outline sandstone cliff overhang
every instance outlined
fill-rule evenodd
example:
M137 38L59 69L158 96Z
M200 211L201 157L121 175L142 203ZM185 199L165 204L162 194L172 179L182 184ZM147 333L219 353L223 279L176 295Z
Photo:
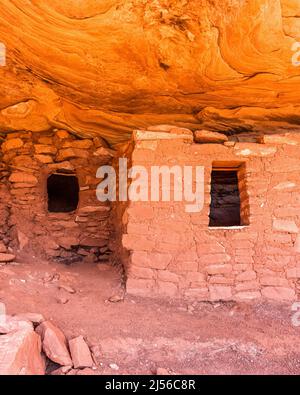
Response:
M249 1L171 0L144 1L138 0L56 0L38 1L8 0L0 4L0 42L5 44L7 51L6 66L0 68L0 131L4 133L21 130L42 131L52 128L62 128L88 138L101 135L114 144L128 139L132 130L155 124L169 123L193 129L205 128L230 134L243 133L271 133L275 130L299 130L300 116L300 68L293 64L292 58L297 58L297 42L299 38L300 5L298 0L253 0Z

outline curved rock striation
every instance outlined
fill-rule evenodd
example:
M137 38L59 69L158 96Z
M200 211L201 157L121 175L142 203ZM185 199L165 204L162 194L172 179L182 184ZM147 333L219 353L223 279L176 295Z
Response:
M193 129L206 128L228 134L265 132L270 134L275 130L298 130L300 121L300 68L293 64L297 58L297 42L300 37L300 6L298 0L67 0L27 0L8 0L0 4L0 41L7 47L7 62L5 67L0 67L0 132L19 130L43 131L52 128L62 128L86 137L101 135L113 144L126 140L133 129L155 124L169 123Z

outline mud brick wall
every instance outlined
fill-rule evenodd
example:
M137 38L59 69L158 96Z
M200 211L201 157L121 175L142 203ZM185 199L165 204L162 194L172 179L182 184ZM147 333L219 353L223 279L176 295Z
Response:
M144 166L150 170L151 165L176 165L205 166L205 186L204 207L202 211L197 213L186 213L185 208L186 202L131 202L126 211L126 232L123 236L123 246L130 254L127 270L127 293L146 296L162 296L214 301L221 300L236 300L251 301L262 298L284 301L299 299L300 284L300 137L292 134L267 136L262 144L242 142L227 142L223 144L195 144L192 136L183 138L180 134L171 136L166 134L139 131L134 134L132 164ZM209 227L211 168L216 165L239 165L239 190L241 198L241 213L243 226L224 228Z
M96 179L96 173L99 166L111 163L114 152L108 148L104 140L100 138L90 139L78 139L66 131L57 130L46 133L27 133L23 132L8 134L1 146L0 192L1 196L0 213L1 217L0 234L6 245L16 252L22 252L48 259L54 259L60 262L70 263L84 259L90 259L95 261L108 260L110 253L108 243L111 230L110 217L111 208L109 204L99 202L96 197L96 186L102 180ZM79 203L77 209L71 212L48 212L47 178L52 174L74 175L78 178L79 186Z

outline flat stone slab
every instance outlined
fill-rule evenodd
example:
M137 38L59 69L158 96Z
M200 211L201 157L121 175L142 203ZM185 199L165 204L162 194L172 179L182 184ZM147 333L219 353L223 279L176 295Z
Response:
M79 336L69 341L69 345L72 358L74 366L75 369L80 368L85 368L92 367L94 364L92 358L91 353L88 346L83 337L84 336Z
M67 342L65 336L61 330L54 325L49 321L45 321L36 328L36 332L41 335L42 341L43 349L48 358L54 362L60 365L65 366L72 366L73 364L67 346Z

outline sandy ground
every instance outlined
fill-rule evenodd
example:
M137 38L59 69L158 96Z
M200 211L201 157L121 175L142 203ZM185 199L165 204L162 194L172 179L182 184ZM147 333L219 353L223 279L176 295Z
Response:
M95 374L153 374L158 367L167 368L171 372L182 374L300 374L300 327L293 327L291 320L291 304L271 304L264 302L255 305L231 303L196 303L189 305L185 302L155 300L126 296L124 301L113 303L106 300L120 291L120 274L113 268L87 263L75 264L68 266L29 259L21 264L0 267L0 300L6 304L8 314L27 312L41 313L62 329L68 338L84 335L92 349L98 364ZM73 293L60 287L70 287L77 292ZM119 370L111 369L110 364L116 364Z

